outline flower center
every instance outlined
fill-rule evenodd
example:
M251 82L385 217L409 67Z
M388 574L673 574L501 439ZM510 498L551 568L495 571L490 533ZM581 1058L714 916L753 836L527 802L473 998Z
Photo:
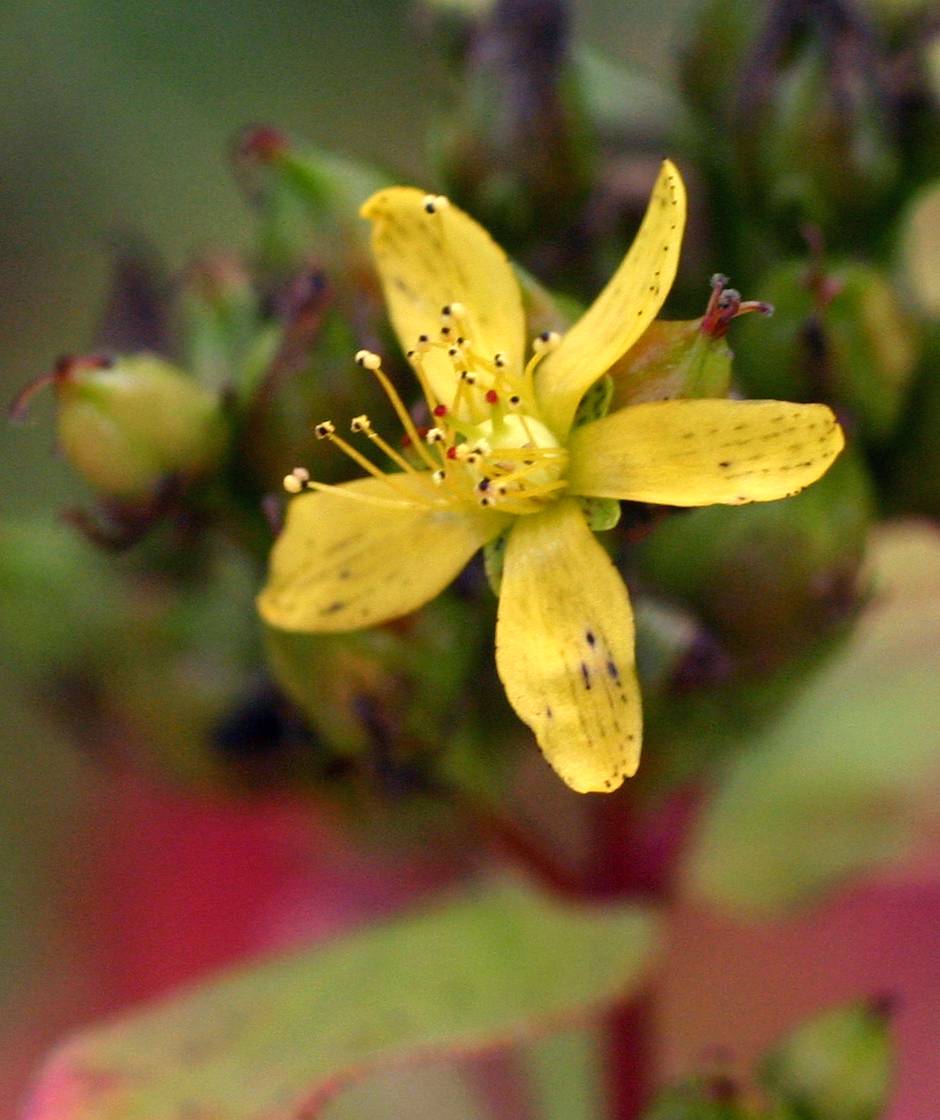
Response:
M558 334L547 332L534 340L531 357L523 369L515 369L504 354L487 355L473 339L469 315L460 303L444 306L437 337L422 334L407 355L421 387L433 426L420 430L385 373L379 355L363 350L356 355L357 363L375 375L402 423L405 439L400 451L375 432L367 415L354 418L351 432L365 435L398 470L388 474L336 433L335 427L329 420L315 426L316 437L329 440L372 476L388 484L388 498L364 499L391 506L451 506L465 502L518 515L537 512L564 490L567 452L539 417L534 390L534 373L538 364L560 341ZM312 481L303 467L284 478L285 489L296 494L304 489L347 491ZM435 498L423 504L402 474L429 473L438 493ZM440 376L444 358L452 370L445 379ZM440 385L446 385L449 399L440 399ZM431 379L429 366L433 360L437 379Z

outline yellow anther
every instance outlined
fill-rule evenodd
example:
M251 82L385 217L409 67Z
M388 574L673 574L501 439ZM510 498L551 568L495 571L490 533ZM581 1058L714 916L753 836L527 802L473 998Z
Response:
M296 474L292 473L285 476L283 480L283 487L288 493L297 494L301 492L304 488L304 483L298 478Z
M428 194L422 199L422 206L425 212L432 215L445 210L449 207L450 203L446 197L441 195L436 196Z
M381 359L379 355L367 350L363 349L357 352L355 356L356 363L364 368L374 371L381 367Z
M507 362L505 354L500 352L495 354L493 360L495 366L499 369L505 368Z
M365 432L368 433L371 429L371 423L367 415L363 414L352 419L350 427L352 432L357 433Z
M446 478L446 472L442 469L438 469L433 472L431 476L432 477L432 481L435 485L439 486L443 484Z
M315 434L317 439L326 439L331 437L335 432L335 425L330 421L325 421L317 424L314 429Z
M431 349L432 345L430 337L426 334L420 334L416 342L415 349L416 353L426 353Z
M446 439L446 434L441 428L433 427L428 430L426 437L428 445L442 444Z
M537 336L533 341L532 347L535 354L543 354L548 353L557 348L561 341L561 335L555 331L546 331Z

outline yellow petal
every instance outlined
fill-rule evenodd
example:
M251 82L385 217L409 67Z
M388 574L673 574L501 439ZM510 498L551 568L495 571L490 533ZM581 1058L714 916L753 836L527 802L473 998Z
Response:
M543 419L561 438L566 434L583 393L631 347L655 318L672 285L677 268L686 214L686 196L683 182L675 165L666 159L654 188L643 222L628 253L610 281L581 319L564 335L560 346L544 360L537 374L537 390Z
M400 508L370 504L360 498L396 499L396 493L381 481L369 478L345 484L341 489L359 498L332 492L307 493L290 501L286 524L271 553L269 579L258 599L259 612L270 625L287 630L317 632L350 630L368 627L405 614L422 606L451 582L475 552L507 525L507 517L471 506ZM428 475L392 476L398 483L404 483L419 500L429 502L439 495Z
M844 446L844 435L831 410L824 405L766 401L702 400L653 401L622 409L573 432L569 444L569 488L572 493L680 506L702 506L716 503L737 504L789 497L822 476Z
M640 697L634 669L634 628L628 593L619 573L588 528L578 502L563 498L539 514L520 517L509 535L501 589L497 627L497 667L512 707L532 729L545 756L566 784L578 792L612 791L637 770L642 730Z
M476 348L488 357L503 352L514 370L521 366L524 350L524 318L519 286L505 253L479 224L452 203L432 214L425 212L426 194L414 188L394 187L378 192L363 205L361 214L373 223L372 247L393 325L404 350L412 349L421 333L438 339L443 306L456 302L463 303L467 320L467 335ZM456 382L452 364L442 350L427 353L424 363L437 395L449 405Z

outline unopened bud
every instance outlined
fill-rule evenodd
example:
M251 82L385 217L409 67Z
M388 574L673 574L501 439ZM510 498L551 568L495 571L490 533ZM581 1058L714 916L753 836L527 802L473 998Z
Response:
M802 401L825 401L850 416L865 442L883 443L893 432L906 398L921 348L921 338L917 324L886 277L873 266L859 262L835 262L823 268L817 263L789 262L779 266L761 282L761 293L768 295L777 309L773 319L757 331L753 325L743 325L738 336L736 374L749 396Z
M782 1041L765 1059L761 1079L766 1090L797 1115L813 1120L875 1120L883 1115L892 1078L893 1050L885 1008L879 1003L862 1003L827 1012L800 1026Z
M702 318L689 321L655 320L639 340L609 371L615 390L610 408L615 409L646 401L679 398L719 398L728 396L731 385L733 353L725 339L733 320L751 311L768 317L774 310L770 304L741 298L740 293L730 288L726 277L717 274L712 280L712 293Z
M106 496L131 502L151 495L169 475L188 481L211 469L219 459L225 443L225 425L216 396L155 355L141 354L109 360L103 357L64 359L50 378L57 398L57 435L62 451L70 463L94 488Z

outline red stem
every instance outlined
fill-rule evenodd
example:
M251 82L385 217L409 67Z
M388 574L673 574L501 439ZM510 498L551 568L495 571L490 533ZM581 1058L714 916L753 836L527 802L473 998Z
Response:
M588 869L588 892L597 898L638 899L664 904L672 893L677 860L698 800L694 792L684 791L676 795L655 813L637 814L636 807L623 794L599 799L594 807L594 865ZM653 990L648 987L632 998L617 1005L607 1014L604 1025L604 1066L609 1120L639 1120L653 1096L656 1070L655 1007Z

